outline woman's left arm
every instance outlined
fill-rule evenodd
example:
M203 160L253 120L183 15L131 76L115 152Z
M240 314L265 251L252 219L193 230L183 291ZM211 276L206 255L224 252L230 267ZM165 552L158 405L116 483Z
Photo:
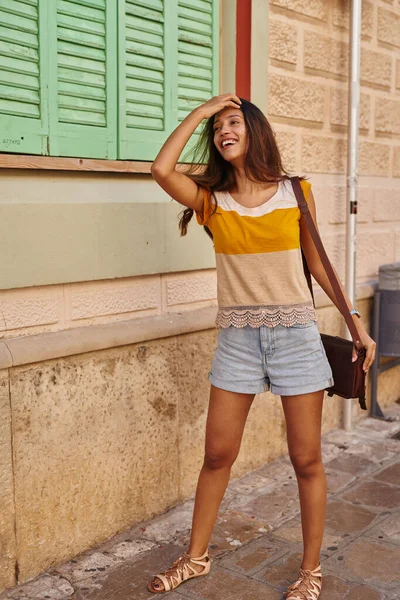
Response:
M336 297L331 284L312 239L304 219L300 218L300 227L301 245L305 255L309 269L312 275L317 282L336 306L340 310ZM367 372L375 359L376 344L368 334L363 322L357 315L353 315L352 317L362 342L367 352L363 367L365 372ZM315 202L311 189L307 199L308 208L317 227L316 209ZM353 309L352 304L339 278L338 278L340 286L343 292L349 311ZM356 357L355 350L353 350L353 361Z

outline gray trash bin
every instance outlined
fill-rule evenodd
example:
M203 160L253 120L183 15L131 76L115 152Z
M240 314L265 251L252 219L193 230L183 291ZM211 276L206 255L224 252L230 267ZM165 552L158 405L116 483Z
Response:
M400 357L400 262L394 263L380 266L379 271L380 312L379 351L381 355Z
M379 406L377 396L378 374L400 364L400 262L381 265L379 269L379 286L374 297L374 305L373 328L372 336L377 345L376 352L376 358L372 368L372 379L371 384L372 388L371 401L371 415L380 418L385 418ZM398 360L393 360L380 365L380 356L392 357L396 357Z

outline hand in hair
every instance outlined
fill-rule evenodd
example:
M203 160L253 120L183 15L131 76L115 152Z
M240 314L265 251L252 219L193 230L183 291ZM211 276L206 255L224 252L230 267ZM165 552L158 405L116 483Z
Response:
M153 163L151 170L152 175L156 182L176 201L191 209L201 211L203 204L203 191L194 180L176 169L177 163L183 150L193 133L203 120L230 106L240 108L241 101L235 94L225 94L213 98L193 110L172 133L167 139Z
M239 97L231 93L220 95L212 98L197 109L203 113L203 118L209 118L217 113L221 111L225 108L232 107L240 109L241 105L241 101Z

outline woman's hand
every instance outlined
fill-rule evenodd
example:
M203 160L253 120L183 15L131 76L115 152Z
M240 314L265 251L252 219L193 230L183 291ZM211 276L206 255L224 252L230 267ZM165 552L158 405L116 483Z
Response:
M215 96L205 103L199 106L195 111L200 111L203 119L209 118L215 114L228 107L233 107L240 110L241 105L241 101L239 97L231 93L218 96Z
M360 340L366 350L366 357L363 364L363 368L366 374L375 359L376 348L376 344L373 339L369 336L365 330L359 331ZM353 346L353 363L357 358L357 352Z

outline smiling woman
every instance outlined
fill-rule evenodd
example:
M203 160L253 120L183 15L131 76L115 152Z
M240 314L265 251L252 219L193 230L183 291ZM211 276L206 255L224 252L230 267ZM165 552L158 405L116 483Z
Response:
M197 486L190 547L169 569L156 575L147 588L155 594L172 590L188 579L208 574L210 570L208 545L218 511L228 483L231 468L238 454L248 413L255 395L270 390L281 397L286 422L289 452L298 480L304 542L304 554L298 579L287 591L287 600L319 597L322 577L319 561L323 532L326 495L326 482L320 448L322 406L325 389L333 385L332 373L317 326L315 308L303 269L302 248L312 274L332 300L335 295L303 222L290 177L283 167L273 131L267 119L255 105L233 94L226 94L210 100L193 111L169 137L153 164L152 175L162 188L185 207L180 223L182 236L186 233L188 224L195 211L198 223L206 227L214 242L218 287L218 343L209 373L211 387L204 460ZM205 164L203 172L191 167L184 173L177 172L176 166L182 151L192 134L203 119L207 119L195 151L195 162ZM365 368L373 361L374 344L359 321L358 334L368 350ZM310 183L302 178L301 184L312 218L316 220L315 206Z
M219 111L207 120L200 138L192 153L191 164L184 173L200 186L215 192L224 190L229 192L242 206L255 207L268 200L277 190L277 183L289 176L283 167L273 130L263 113L252 103L244 99L240 99L240 110L234 110L230 106ZM183 213L180 224L182 236L186 233L188 224L195 212L189 207ZM246 185L238 187L235 169L238 162L242 173L246 174ZM196 172L196 164L207 163L203 173ZM205 225L206 231L210 234L209 227ZM214 194L215 206L218 203Z

